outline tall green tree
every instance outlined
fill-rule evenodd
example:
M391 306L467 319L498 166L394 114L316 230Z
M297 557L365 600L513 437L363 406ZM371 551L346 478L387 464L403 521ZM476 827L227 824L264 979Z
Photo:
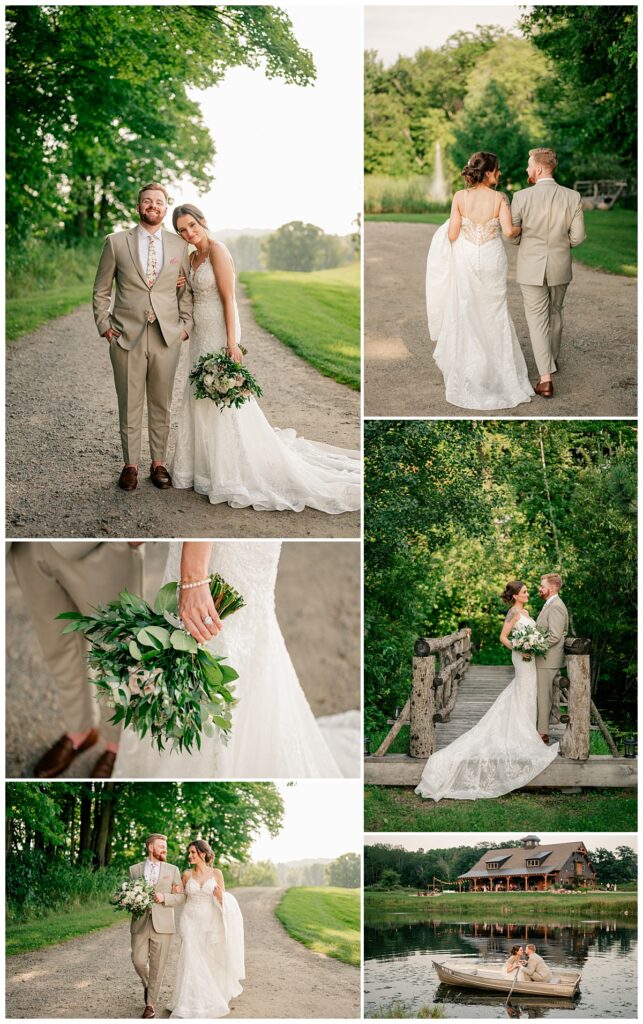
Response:
M326 877L328 885L346 888L358 888L361 883L361 859L357 853L347 853L332 861L326 868Z

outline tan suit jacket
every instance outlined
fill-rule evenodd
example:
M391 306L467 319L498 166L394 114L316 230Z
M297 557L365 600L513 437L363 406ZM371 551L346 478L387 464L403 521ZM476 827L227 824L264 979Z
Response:
M175 934L174 906L182 906L185 900L185 893L173 894L171 890L173 885L178 885L182 887L181 875L177 867L166 863L161 863L158 880L155 886L155 891L164 894L166 902L153 905L151 910L137 917L132 914L130 929L133 934L144 930L151 914L153 929L160 934ZM132 881L144 876L145 862L140 862L130 867L129 872Z
M569 283L572 279L571 249L581 243L586 238L580 193L557 184L542 182L521 190L514 195L511 208L513 225L522 225L522 233L514 242L519 245L518 252L516 278L518 284L555 286Z
M179 274L189 277L188 245L177 235L162 228L164 260L162 269L154 284L150 289L139 259L137 227L107 235L94 282L93 297L93 312L98 331L101 336L112 327L121 332L117 341L119 346L128 351L136 347L144 336L148 323L146 311L150 310L155 314L165 343L169 346L178 344L183 330L189 335L192 324L192 291L187 285L177 291L176 284ZM116 285L112 309L112 284Z
M536 953L529 954L527 964L523 970L525 975L529 981L549 982L552 978L552 972L541 956Z
M564 646L569 626L569 618L567 609L560 596L556 595L549 603L544 605L536 620L537 627L550 632L552 637L552 642L547 654L536 659L537 668L555 670L562 667L565 659Z

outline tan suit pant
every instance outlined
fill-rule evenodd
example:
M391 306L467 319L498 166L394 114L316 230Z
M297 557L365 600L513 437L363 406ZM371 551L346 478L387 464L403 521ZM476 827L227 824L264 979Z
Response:
M540 375L555 373L560 350L563 326L563 305L568 284L548 286L546 282L541 285L520 284L533 353Z
M538 732L544 735L548 735L551 716L553 695L553 685L555 677L559 670L558 668L549 669L537 666L537 726Z
M134 967L142 981L144 987L148 989L147 1003L157 1007L160 991L170 949L172 934L155 932L149 912L141 929L131 933L131 956Z
M66 611L90 612L92 606L113 600L123 588L140 595L143 587L142 549L134 549L124 542L101 543L83 558L75 561L62 558L49 542L13 542L9 552L9 560L21 590L45 659L56 684L58 703L65 730L69 732L83 732L99 724L101 711L95 696L95 687L88 681L87 644L79 633L61 635L66 622L56 621L56 615ZM107 742L117 742L121 728L109 724L107 720L113 712L103 708L102 735Z
M174 380L181 351L181 343L174 343L170 348L164 341L159 325L155 322L147 325L144 336L133 349L127 350L121 347L115 338L110 343L110 355L118 401L120 429L124 463L138 466L141 454L141 435L145 397L147 393L149 445L152 461L164 461L166 456Z

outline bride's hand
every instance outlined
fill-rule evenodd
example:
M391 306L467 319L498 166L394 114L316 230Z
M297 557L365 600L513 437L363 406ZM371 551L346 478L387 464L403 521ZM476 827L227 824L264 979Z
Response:
M180 591L179 598L179 615L189 634L200 643L207 643L221 631L222 623L214 605L208 585L204 585ZM208 617L212 620L207 622Z
M181 288L187 284L187 279L184 274L181 273L177 279L176 286L177 289Z
M236 343L231 346L228 344L227 349L228 356L235 362L241 364L243 363L243 354L239 346Z

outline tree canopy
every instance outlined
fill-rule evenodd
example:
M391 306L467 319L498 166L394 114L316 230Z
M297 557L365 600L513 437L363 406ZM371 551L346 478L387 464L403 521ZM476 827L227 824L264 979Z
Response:
M173 181L186 176L201 193L213 182L214 145L191 91L211 87L221 80L228 68L245 65L298 85L307 85L316 77L312 56L296 42L289 18L281 9L269 6L223 5L199 6L102 6L68 5L9 6L6 10L7 39L6 140L8 233L11 241L62 233L70 240L103 234L120 220L131 217L138 187L147 180Z
M573 634L592 638L592 681L596 704L619 722L635 719L636 673L636 425L613 421L367 421L365 428L365 712L368 731L382 728L396 705L403 705L409 694L413 643L418 636L441 636L470 625L475 662L503 665L508 658L498 639L506 610L499 597L508 579L523 579L531 590L533 611L538 609L537 586L541 574L559 570L564 580L563 595L571 613Z

